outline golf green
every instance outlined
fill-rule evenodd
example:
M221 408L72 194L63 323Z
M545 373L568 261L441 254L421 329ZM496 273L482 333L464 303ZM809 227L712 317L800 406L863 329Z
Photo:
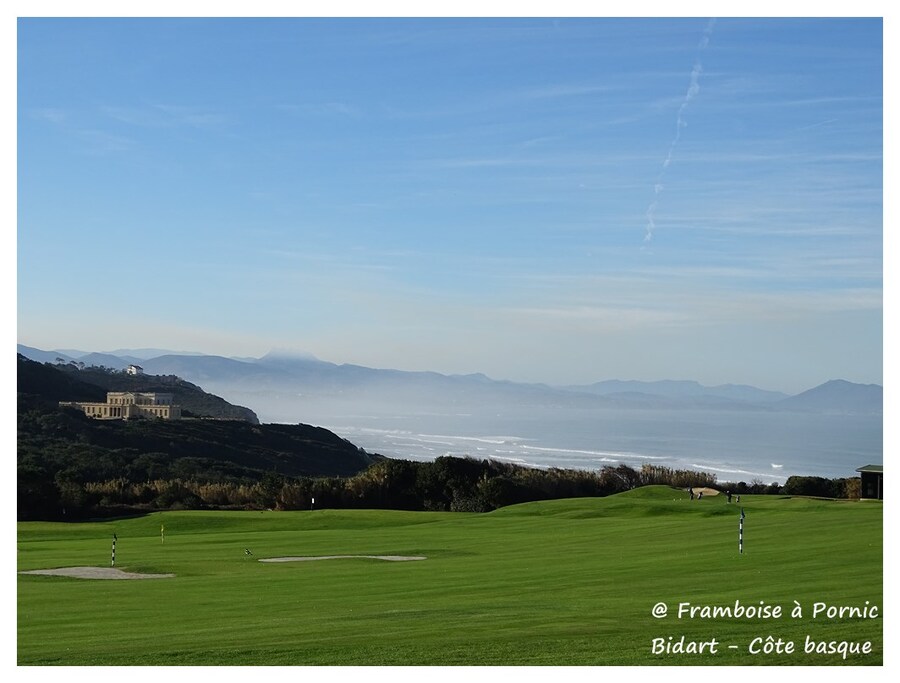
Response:
M116 568L135 574L173 574L148 580L110 580L18 574L18 664L23 665L422 665L877 665L883 662L881 503L745 495L740 505L715 495L692 501L684 491L654 485L608 498L555 500L513 506L485 514L385 511L245 512L173 511L132 518L88 523L18 523L18 571L72 567L110 567L112 535L116 535ZM259 562L264 559L333 556L315 561ZM743 508L743 554L737 547Z

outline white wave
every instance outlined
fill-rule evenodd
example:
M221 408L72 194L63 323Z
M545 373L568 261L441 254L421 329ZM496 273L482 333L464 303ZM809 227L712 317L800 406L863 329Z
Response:
M640 460L666 460L671 459L667 456L651 456L629 452L601 451L573 449L550 447L543 447L523 445L522 448L530 450L534 450L542 452L596 456L608 458L614 458L614 462L621 459Z
M735 468L733 466L712 464L690 463L688 467L696 468L713 472L717 474L737 474L744 475L756 478L771 478L772 474L756 472Z
M512 436L463 436L447 435L421 434L419 437L443 439L451 439L455 441L470 441L498 445L518 445L520 442L533 440L524 437Z
M549 465L531 462L521 458L492 456L492 459L528 467L539 469L550 469Z
M407 435L411 435L414 433L408 430L394 429L383 429L367 427L329 427L332 431L350 433L388 436Z

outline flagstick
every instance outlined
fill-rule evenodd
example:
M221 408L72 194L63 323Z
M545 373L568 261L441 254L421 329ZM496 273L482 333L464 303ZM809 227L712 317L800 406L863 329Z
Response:
M743 528L744 512L742 507L739 522L739 554L743 554Z
M111 559L111 567L115 567L115 557L117 536L114 532L112 544Z

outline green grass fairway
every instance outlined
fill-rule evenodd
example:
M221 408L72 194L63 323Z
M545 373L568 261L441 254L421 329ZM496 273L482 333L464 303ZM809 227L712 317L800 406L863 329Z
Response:
M18 574L18 664L23 665L688 665L883 664L882 581L882 504L745 495L744 555L737 554L739 505L726 505L723 495L690 502L686 493L666 487L648 487L608 498L549 501L509 507L487 514L370 511L260 512L165 512L137 518L91 523L19 523L18 570L109 565L112 534L118 534L116 567L134 572L175 573L175 578L148 580L94 580ZM781 617L677 617L678 605L734 607L736 601L755 608L781 606ZM268 564L258 558L309 555L424 555L428 560L411 562L347 559ZM653 653L654 638L668 646L685 636L685 643L717 640L716 654ZM807 636L814 642L872 643L870 654L804 653ZM848 613L812 616L815 603L836 607L878 608L877 618ZM657 603L665 603L669 615L659 619L650 614ZM782 640L781 653L761 651L770 635L769 647ZM761 648L757 655L747 651L754 642ZM803 616L790 615L798 602Z

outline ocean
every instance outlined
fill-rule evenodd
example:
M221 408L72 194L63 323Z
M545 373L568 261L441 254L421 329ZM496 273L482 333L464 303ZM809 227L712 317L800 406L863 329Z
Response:
M784 483L789 475L806 475L832 478L856 476L855 469L864 465L883 463L883 428L881 415L821 414L767 411L610 409L520 408L492 412L351 413L331 411L303 417L303 421L324 426L369 452L402 459L425 461L444 455L488 458L530 466L597 470L605 466L623 464L638 468L645 463L714 473L719 481L772 482Z

